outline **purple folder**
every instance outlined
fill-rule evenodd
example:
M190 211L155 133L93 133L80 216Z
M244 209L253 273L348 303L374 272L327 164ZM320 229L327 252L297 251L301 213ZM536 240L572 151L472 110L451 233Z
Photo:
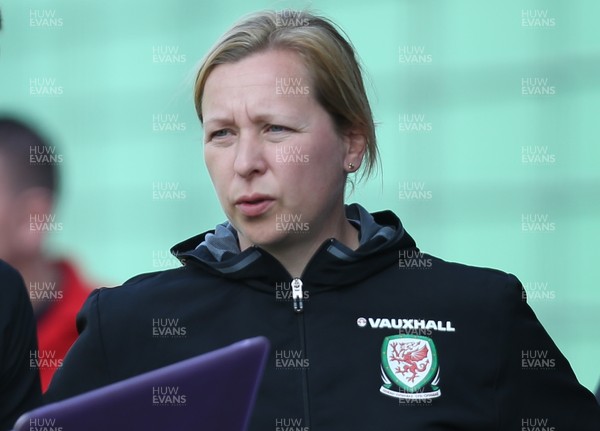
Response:
M247 429L269 349L268 340L262 336L241 341L226 347L118 382L71 398L38 408L22 415L14 426L14 431L28 431L38 429L69 431L109 431L132 430L157 431L220 430L235 431Z

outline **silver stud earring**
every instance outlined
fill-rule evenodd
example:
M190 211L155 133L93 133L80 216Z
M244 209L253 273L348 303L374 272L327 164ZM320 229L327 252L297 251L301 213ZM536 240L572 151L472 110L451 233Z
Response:
M349 163L348 166L349 170L354 170L354 165L353 163Z

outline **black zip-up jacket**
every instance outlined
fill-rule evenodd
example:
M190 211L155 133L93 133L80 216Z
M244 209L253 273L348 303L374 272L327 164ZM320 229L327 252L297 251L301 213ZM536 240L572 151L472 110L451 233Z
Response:
M173 251L185 265L181 268L137 276L120 287L94 291L78 315L79 336L47 391L47 401L61 399L261 334L271 339L272 348L250 427L252 431L423 430L477 430L596 431L600 429L600 409L591 393L578 383L572 369L526 303L523 288L514 276L495 270L470 267L444 261L420 252L393 212L369 214L358 205L347 206L347 217L360 228L360 247L354 251L333 239L326 241L314 255L300 278L294 280L277 260L257 246L239 252L235 231L228 223L218 226L216 231L200 235L175 246Z
M0 259L0 431L9 430L21 414L38 406L41 402L42 397L39 370L35 365L38 352L35 322L32 305L28 296L26 287L20 274L5 262Z

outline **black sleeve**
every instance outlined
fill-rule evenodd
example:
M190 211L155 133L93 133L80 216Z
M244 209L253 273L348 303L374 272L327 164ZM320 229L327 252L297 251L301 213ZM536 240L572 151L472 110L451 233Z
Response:
M39 372L36 366L30 366L30 355L34 355L37 350L37 338L32 306L25 286L20 274L0 260L0 430L6 430L11 429L13 424L21 414L38 406L41 402L41 389Z
M64 359L62 367L55 373L48 389L44 394L44 403L56 402L105 385L111 382L108 375L108 370L102 335L102 331L99 314L99 303L102 289L97 289L91 293L79 312L76 321L79 336L68 352Z
M503 294L501 307L507 307L507 320L500 330L499 346L507 346L502 358L504 365L498 374L497 387L499 429L520 431L529 429L544 430L563 430L596 431L600 430L600 408L591 392L579 384L569 363L547 333L525 300L526 295L519 281L514 276L510 276L510 281ZM595 361L590 360L590 366L596 366Z

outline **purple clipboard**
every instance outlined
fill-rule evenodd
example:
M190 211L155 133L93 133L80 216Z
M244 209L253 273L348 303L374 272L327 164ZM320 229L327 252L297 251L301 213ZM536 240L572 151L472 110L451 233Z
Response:
M220 349L158 369L61 401L38 408L22 415L14 426L14 431L28 431L38 429L52 429L64 431L88 431L153 430L157 431L220 430L242 431L247 429L269 350L269 341L262 336L241 341Z

